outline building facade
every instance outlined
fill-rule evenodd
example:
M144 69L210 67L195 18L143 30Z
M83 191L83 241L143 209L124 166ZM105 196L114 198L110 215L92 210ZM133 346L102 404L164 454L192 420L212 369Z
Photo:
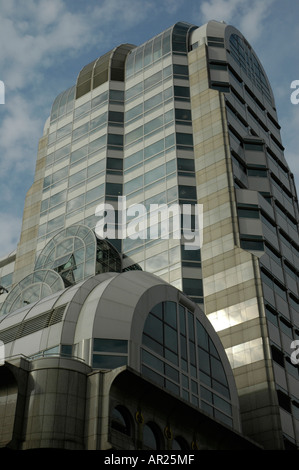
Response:
M180 291L154 275L136 271L99 274L16 309L1 318L0 336L5 345L7 359L0 369L0 447L20 450L40 448L102 450L146 450L259 449L257 445L242 435L237 391L232 371L220 339L203 312ZM38 289L35 281L23 290L24 295ZM46 270L50 282L51 270Z
M185 23L178 23L139 47L128 44L122 45L89 64L80 71L75 85L56 98L40 140L34 182L26 197L21 237L15 254L1 262L1 280L9 292L0 296L2 314L8 316L25 304L31 304L102 273L142 270L155 275L181 291L203 310L220 337L234 373L239 398L243 433L267 448L297 448L299 441L299 407L298 366L291 361L292 342L299 338L298 251L298 203L293 176L284 158L273 94L266 73L251 46L238 30L224 23L212 21L201 27ZM191 220L195 225L197 204L203 206L203 237L201 250L186 249L185 237L163 236L162 221L156 223L161 235L153 240L144 228L142 236L122 237L123 222L119 204L120 197L138 210L140 204L148 210L154 204L170 206L190 207ZM94 236L101 215L97 208L104 203L115 209L115 236L106 241Z

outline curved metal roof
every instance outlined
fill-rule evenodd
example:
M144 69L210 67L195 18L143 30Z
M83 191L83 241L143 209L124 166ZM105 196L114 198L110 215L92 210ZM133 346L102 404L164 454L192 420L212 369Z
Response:
M79 98L109 80L124 81L124 67L127 54L136 46L129 44L122 44L83 67L79 73L76 84L76 99Z

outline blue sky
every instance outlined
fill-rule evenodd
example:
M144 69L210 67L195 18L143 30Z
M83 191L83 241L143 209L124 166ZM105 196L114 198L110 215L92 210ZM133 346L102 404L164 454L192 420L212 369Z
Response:
M5 85L5 104L0 104L0 195L1 199L0 214L0 258L15 249L19 237L25 196L33 181L38 143L55 97L61 92L73 85L81 68L114 47L122 43L140 44L179 21L186 21L199 26L211 19L227 22L239 29L251 44L262 62L273 88L279 120L282 127L282 136L286 157L299 185L298 149L299 145L299 105L291 104L291 82L299 79L299 62L298 58L299 40L299 1L290 0L179 0L0 0L0 79Z

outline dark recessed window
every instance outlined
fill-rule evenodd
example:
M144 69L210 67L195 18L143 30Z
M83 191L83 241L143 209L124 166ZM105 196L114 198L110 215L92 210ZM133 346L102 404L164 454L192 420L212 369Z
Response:
M97 352L108 352L123 353L127 353L128 345L127 347L128 343L127 340L109 339L94 338L94 351Z
M291 413L291 401L289 397L285 393L280 390L277 390L277 394L278 398L279 406L285 410Z
M287 320L282 317L280 317L280 328L285 334L291 338L293 338L292 326Z
M194 186L186 186L180 185L179 188L179 198L182 199L191 199L196 200L196 187Z
M259 218L259 210L257 209L252 209L238 208L238 216L242 218Z
M246 235L241 235L241 239L240 242L241 248L246 249L244 250L263 251L264 249L264 243L262 237Z
M174 96L177 97L186 98L190 98L190 91L188 87L174 86Z
M228 83L224 82L212 82L211 84L211 88L225 93L230 92L230 88Z
M227 71L227 65L226 63L216 62L212 63L210 63L210 69L214 70L218 70Z
M198 279L187 278L183 278L183 291L188 295L198 296L202 296L203 292L202 281Z
M261 177L262 177L266 178L268 174L266 169L262 169L248 168L247 172L248 176Z
M113 111L109 111L108 117L108 121L111 122L123 123L124 119L124 113L120 112Z
M279 349L272 345L271 348L272 357L273 361L274 361L282 367L284 367L284 357L283 353Z
M111 425L112 429L114 429L124 434L129 435L131 434L131 427L129 413L125 408L121 406L117 406L112 410L111 417Z
M117 196L122 195L122 184L116 183L106 183L106 194L109 195Z
M191 120L191 110L187 109L176 108L175 111L175 118L178 120Z
M123 135L117 134L108 134L108 145L122 146L123 144Z
M254 151L262 151L264 150L264 146L263 143L253 143L246 142L248 143L244 143L244 146L245 150Z
M143 449L159 450L160 449L160 445L157 428L154 424L150 423L145 425L143 429Z

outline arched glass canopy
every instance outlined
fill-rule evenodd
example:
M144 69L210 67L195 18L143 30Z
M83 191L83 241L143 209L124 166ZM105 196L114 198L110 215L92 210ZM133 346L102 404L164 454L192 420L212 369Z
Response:
M47 244L40 254L36 262L35 269L53 269L61 276L66 286L72 285L85 279L88 277L96 274L96 269L95 262L97 250L97 241L94 232L88 227L81 225L73 225L62 230L55 235Z
M27 276L16 285L8 295L0 310L0 315L6 315L25 306L25 305L34 303L41 299L64 289L64 283L59 274L52 270L48 269L40 269Z

